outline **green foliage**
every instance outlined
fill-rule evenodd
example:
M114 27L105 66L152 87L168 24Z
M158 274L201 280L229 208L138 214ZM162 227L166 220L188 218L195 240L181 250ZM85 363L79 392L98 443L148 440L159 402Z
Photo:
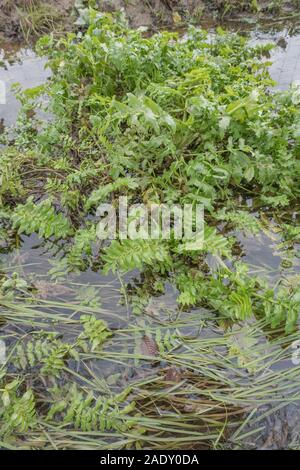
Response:
M158 328L155 332L153 336L153 340L154 340L157 346L159 352L163 357L166 353L167 354L177 347L181 344L180 337L179 333L176 331L172 331L169 329L165 330L167 331L162 332L162 330ZM150 336L151 338L151 333Z
M224 318L228 319L232 322L243 321L250 317L265 318L272 328L274 328L285 325L286 334L293 332L299 316L299 289L296 285L294 288L281 286L277 289L270 288L267 283L259 278L251 277L247 272L247 265L240 263L236 265L236 273L221 267L213 276L195 272L186 274L182 274L176 279L177 285L181 293L178 298L178 303L185 307L196 305L201 305L211 308L217 312Z
M69 249L67 256L67 261L70 270L83 270L89 266L89 261L92 255L92 248L97 239L96 234L96 228L93 224L91 227L84 228L77 231L73 239L73 242Z
M90 209L91 207L95 206L97 207L101 203L107 200L107 198L110 194L123 188L127 188L131 190L137 189L138 185L137 181L132 178L119 178L113 183L109 183L99 189L92 192L88 199L86 203L86 209Z
M264 296L261 300L260 304L266 318L270 323L271 327L275 328L279 326L284 322L286 333L290 333L294 331L299 317L300 303L300 294L299 289L295 291L281 286L276 293L272 289L267 289Z
M15 432L26 433L29 429L34 427L37 422L36 405L33 392L30 388L24 393L20 395L17 395L18 381L14 381L7 385L6 385L4 393L2 395L3 406L0 407L0 433L1 437L6 437Z
M219 30L209 42L206 31L190 28L183 38L174 33L159 33L149 37L128 27L122 15L110 16L85 8L80 19L87 28L57 40L51 36L39 40L38 52L47 56L52 75L46 86L24 91L15 87L22 108L15 128L5 134L0 152L0 249L20 244L24 235L38 234L44 246L57 250L60 256L49 260L51 278L60 281L74 301L58 300L53 283L50 301L38 294L37 280L17 256L12 259L5 257L0 277L1 334L8 351L0 371L0 435L4 446L59 448L147 447L158 449L199 446L199 442L217 446L230 419L251 406L280 401L292 382L291 402L299 401L298 370L288 367L284 374L271 375L272 364L291 357L290 345L296 337L300 303L298 277L278 276L273 285L253 273L241 260L242 253L234 233L241 230L257 236L265 225L257 217L267 209L282 240L278 247L294 255L294 244L299 242L299 228L286 217L299 201L300 88L294 87L282 94L269 91L273 83L260 56L269 50L270 46L249 47L245 38ZM116 240L98 240L98 205L109 202L116 208L122 195L132 204L201 205L205 208L204 239L176 240L171 229L171 239L122 239L118 231ZM117 275L122 285L120 305L111 312L104 310L111 278L102 286L74 282L72 273L91 269ZM172 289L176 291L178 306L160 306L158 296ZM262 352L261 330L269 328L271 347ZM41 121L35 112L39 107L51 114L51 119ZM261 5L255 1L239 3L255 10ZM208 325L209 338L198 331ZM120 299L113 286L112 301ZM121 317L124 303L129 317ZM123 274L130 272L130 285ZM278 336L285 330L288 337ZM209 337L216 327L217 335ZM40 100L45 92L48 100Z
M83 331L76 338L73 343L67 343L62 341L58 338L56 333L48 333L44 331L36 332L32 340L19 342L15 347L12 354L11 361L14 367L23 371L27 371L34 368L39 369L42 375L60 378L62 371L66 368L68 359L73 359L78 360L80 350L87 352L95 351L101 349L103 345L112 334L107 325L104 321L90 315L82 315L80 318L80 323L83 327Z
M90 306L94 308L99 308L101 305L101 298L99 294L99 292L96 287L90 286L81 286L78 290L76 297L76 300L80 301L80 305L86 306Z
M4 295L9 295L19 291L21 292L25 292L28 290L28 286L27 281L19 277L18 273L13 273L12 276L6 279L2 279L0 282L0 293Z
M15 198L22 196L25 192L21 180L21 174L22 166L26 160L26 157L20 153L15 149L10 148L5 150L0 153L0 207L5 204L6 200L12 197Z
M47 419L52 420L58 413L63 415L63 423L84 431L114 431L125 432L133 426L134 422L131 422L129 414L135 411L135 403L124 404L126 397L130 392L130 389L125 390L124 392L107 398L103 397L95 398L93 393L86 395L79 391L75 385L68 392L66 397L52 405L48 413Z
M233 322L247 319L254 313L253 311L251 295L255 287L255 280L247 277L244 266L239 266L236 273L233 273L227 269L221 269L213 276L205 276L199 272L192 275L181 275L177 280L178 287L182 291L177 301L184 306L189 306L197 304L207 306L218 312L221 316L229 319Z
M81 343L81 339L88 340L91 344L91 350L93 351L99 349L106 341L111 335L111 333L108 328L107 324L103 321L95 318L95 317L87 315L83 315L80 319L81 323L83 324L84 332L80 335L79 340Z
M294 294L285 295L241 270L236 241L226 230L246 230L258 235L261 225L242 201L251 198L254 210L272 209L280 216L280 208L291 209L299 197L299 106L300 100L299 87L294 86L285 92L269 92L273 84L267 70L268 63L261 58L272 46L251 47L245 38L219 30L210 42L205 31L191 27L183 38L173 32L162 32L146 38L140 30L131 30L122 15L106 15L89 8L84 11L85 30L56 40L51 36L39 40L38 53L47 56L52 75L46 86L23 92L16 88L22 108L15 130L15 140L6 135L6 147L0 151L0 209L6 216L0 227L2 236L7 241L13 236L36 233L42 238L58 242L63 255L50 274L59 279L72 271L102 268L105 274L142 270L145 279L166 279L178 288L178 304L183 307L205 305L231 322L247 320L251 315L266 318L273 327L284 322L289 332L297 322ZM201 204L205 209L204 242L198 237L193 240L123 240L117 232L117 239L103 243L97 239L97 208L100 203L112 203L115 208L121 195L136 204ZM85 328L96 328L86 333L94 348L101 345L108 331L95 319L85 322ZM33 111L41 106L40 96L46 92L48 97L46 109L52 116L51 120L41 122ZM144 312L149 293L143 287L143 296L131 295L135 313ZM52 365L62 366L64 351L57 349L51 357ZM290 248L296 235L290 228L286 247ZM215 273L209 265L209 258L216 260L218 267ZM269 308L269 291L277 309ZM260 4L252 1L251 8L256 11Z
M67 219L60 213L56 213L51 200L45 200L38 204L35 204L31 196L24 205L19 205L16 209L13 215L12 220L14 228L17 228L20 234L24 233L29 235L35 232L42 238L48 239L52 237L56 239L61 239L66 238L72 234L72 229Z
M259 221L253 216L247 212L242 210L234 211L230 211L220 210L217 215L217 217L220 221L224 221L230 223L234 228L242 231L249 232L254 235L258 234L261 230L261 225Z
M71 357L76 358L78 357L74 346L63 342L56 338L56 334L48 334L42 333L33 340L26 342L17 344L12 357L12 362L15 367L22 370L28 370L28 368L34 368L38 367L41 371L42 375L50 375L54 377L59 377L66 364L66 360Z

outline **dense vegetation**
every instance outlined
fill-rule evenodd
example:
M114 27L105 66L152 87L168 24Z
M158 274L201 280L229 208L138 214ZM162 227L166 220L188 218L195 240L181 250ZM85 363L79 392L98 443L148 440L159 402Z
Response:
M263 361L275 362L286 354L284 349L296 336L300 299L296 276L284 276L274 282L250 273L235 235L237 231L256 234L272 225L281 233L284 262L292 266L300 231L291 215L299 199L300 88L295 86L285 93L274 93L264 57L269 53L270 46L248 47L246 39L219 30L215 37L209 37L205 31L192 28L181 38L175 33L160 33L150 37L128 28L122 16L113 17L90 10L87 31L55 41L51 36L41 39L38 45L39 54L47 55L53 78L43 86L23 92L15 88L23 106L15 128L6 132L0 156L0 223L1 245L5 251L19 245L23 237L34 233L59 249L60 256L51 272L53 279L89 269L117 273L122 283L122 294L129 313L138 317L137 324L112 330L97 305L63 307L76 312L70 316L41 310L34 285L14 274L2 273L0 299L4 317L12 325L23 323L25 339L13 330L5 333L12 343L8 364L3 368L1 389L4 406L0 414L2 439L9 445L18 436L33 428L33 437L25 446L89 447L104 446L110 438L113 446L178 446L203 441L217 445L223 435L227 404L232 416L237 417L246 404L272 401L271 383L278 380L278 391L285 387L285 380L297 380L298 367L279 377L271 370L262 379ZM97 238L97 206L103 202L116 202L125 194L130 203L201 204L205 207L205 243L197 249L181 240L116 240L102 244ZM125 359L139 361L168 363L167 380L184 383L175 401L165 392L163 379L151 375L128 387L121 393L112 393L87 364L92 360L107 359L122 363ZM167 282L178 290L176 316L140 322L151 297L163 294ZM187 312L194 307L205 309L210 321L224 327L224 336L216 340L195 339L184 332L184 323L197 329L207 319ZM259 341L252 337L266 329L275 331L268 338L275 343L269 353L249 352ZM247 353L233 343L228 328L239 328L247 327ZM223 364L218 354L207 361L213 369L203 367L204 357L217 346L229 352ZM183 414L169 412L165 421L154 415L153 396L161 401L158 405ZM137 270L141 272L139 282L127 287L122 275ZM237 381L226 379L226 370L233 368L231 358L237 358ZM70 389L69 381L77 381L79 374L71 365L74 361L81 365L81 381ZM198 394L206 396L206 409L199 418ZM253 374L251 396L245 396L247 374ZM260 399L255 399L257 381L264 381ZM131 349L137 335L142 344L141 352ZM191 393L196 394L197 406L185 404ZM168 418L174 435L165 440ZM69 327L71 331L63 341L59 335ZM39 108L47 111L49 119L42 118ZM47 429L46 438L40 435L41 426ZM78 430L91 432L86 439ZM53 326L40 328L43 320ZM23 370L26 380L21 379L18 370ZM207 422L214 430L207 434ZM25 325L34 329L29 334ZM96 444L96 436L104 440Z

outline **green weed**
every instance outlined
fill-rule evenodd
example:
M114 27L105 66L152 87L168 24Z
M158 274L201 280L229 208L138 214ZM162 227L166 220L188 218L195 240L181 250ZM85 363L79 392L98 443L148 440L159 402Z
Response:
M287 215L299 202L299 88L295 85L285 92L274 92L263 56L271 46L250 47L245 38L219 30L210 42L205 31L191 27L183 38L174 33L160 33L150 37L130 29L122 15L110 16L88 9L88 30L56 40L51 36L39 40L38 53L47 55L52 77L46 85L17 93L23 107L15 127L1 137L4 145L0 150L0 233L10 248L22 244L22 237L36 234L61 255L52 262L50 288L4 266L0 281L0 299L3 339L11 338L7 361L1 370L2 408L0 412L0 430L3 447L18 447L21 435L24 447L61 448L156 448L217 447L239 426L244 410L268 403L288 403L299 400L299 366L275 373L272 366L291 357L290 344L296 340L300 300L297 279L283 275L272 284L264 276L251 272L238 248L236 229L255 236L273 225L283 234L281 248L294 255L298 232L295 220L287 220ZM114 203L122 196L128 196L129 203L202 204L206 212L204 245L190 244L171 236L170 240L116 240L100 243L97 237L97 208L100 203ZM58 282L67 282L74 273L89 269L117 275L128 318L121 317L122 305L112 313L102 308L94 288L88 290L83 302L78 291L74 301L43 300L42 290L64 292ZM150 299L164 293L166 284L174 286L178 305L166 314L151 312ZM218 335L209 340L199 334L204 326L217 329ZM128 285L122 276L138 271L140 278ZM35 111L41 108L51 114L50 120L42 120ZM253 202L252 211L247 204L250 198ZM47 94L46 108L41 99Z
M58 10L50 4L42 3L37 0L31 0L28 2L26 2L22 8L17 8L17 13L19 18L20 26L24 39L28 42L34 38L37 38L47 33L56 29L56 24L61 20L60 15Z

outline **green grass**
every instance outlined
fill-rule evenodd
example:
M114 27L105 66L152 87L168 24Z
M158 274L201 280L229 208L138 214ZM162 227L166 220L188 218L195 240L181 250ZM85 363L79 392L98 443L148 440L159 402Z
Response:
M78 342L83 330L79 318L84 314L106 319L108 326L116 321L113 313L62 302L42 301L39 305L1 300L2 315L7 322L0 338L10 337L13 341L9 349L7 363L0 369L2 396L5 406L0 413L0 425L3 447L23 449L101 449L142 448L160 450L167 449L210 448L243 446L250 430L243 432L246 417L260 407L265 404L282 407L299 399L298 379L299 367L286 367L279 375L274 367L290 357L291 352L288 346L297 336L272 340L271 347L265 342L261 343L264 325L257 323L223 334L221 329L215 328L209 314L204 315L202 331L199 330L199 313L184 313L173 321L161 318L159 322L145 319L146 329L133 322L113 331L113 336L106 339L104 344L91 351L89 343L82 349ZM41 328L43 336L49 344L54 341L49 332L59 332L61 341L73 348L77 341L77 355L64 355L55 369L44 369L46 358L34 364L32 357L36 355ZM149 356L139 347L145 334L157 340L158 329L162 339L168 330L177 331L171 346L161 345L158 353ZM25 400L23 409L19 402L27 389L32 394L33 412L29 413L29 402ZM20 367L21 350L25 351L26 361ZM243 355L243 365L237 366L236 360ZM202 334L210 331L215 333L208 339ZM231 347L239 340L241 349ZM187 328L196 333L186 335Z

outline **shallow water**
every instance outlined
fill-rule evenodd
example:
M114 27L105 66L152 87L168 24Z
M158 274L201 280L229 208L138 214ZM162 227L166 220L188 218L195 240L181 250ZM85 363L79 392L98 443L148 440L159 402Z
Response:
M11 90L11 86L15 83L19 83L23 89L33 87L45 83L51 72L45 67L46 59L38 57L32 49L22 48L17 51L9 49L0 51L0 81L4 82L6 91L6 104L0 104L0 119L7 127L15 124L20 105ZM270 68L270 74L277 84L276 88L283 90L288 88L291 83L300 80L300 34L291 36L288 30L270 32L254 31L250 32L250 44L273 42L276 46L272 52L270 59L273 63ZM236 235L240 243L243 254L243 260L253 267L253 273L258 272L275 281L280 276L289 272L281 265L285 254L277 248L281 241L280 236L262 232L256 236L250 236L241 232ZM49 267L49 253L42 248L39 241L33 237L25 239L20 253L9 256L10 262L16 259L26 260L30 272L34 272L36 276L46 274ZM120 280L105 277L98 273L89 271L80 275L79 281L83 284L105 284L110 283L116 291L120 286ZM299 267L299 260L293 258L290 270L292 272ZM175 296L173 293L173 307L176 308ZM108 300L107 306L113 307ZM233 29L238 29L236 24Z
M273 64L270 68L270 72L272 77L278 84L278 88L282 90L287 89L292 82L300 80L300 35L292 37L286 37L287 42L285 47L279 46L276 51L273 60Z
M20 106L19 103L11 90L11 86L15 83L19 83L23 89L37 86L43 84L50 76L50 71L45 67L47 59L38 57L32 49L22 48L18 51L12 50L8 51L0 50L0 80L5 84L6 94L6 104L0 104L0 121L6 126L10 126L15 123ZM270 75L277 84L276 89L285 90L295 81L300 81L300 33L290 37L288 30L281 30L283 31L265 32L259 31L251 32L250 44L265 43L272 43L276 45L273 51L270 59L273 63L270 67ZM266 273L268 272L280 274L281 270L282 255L276 251L276 245L280 243L280 236L275 241L263 233L255 237L246 238L242 232L237 236L244 249L244 260L252 265L265 268Z
M72 301L80 296L80 288L85 290L88 286L96 289L95 301L105 310L111 314L115 315L114 320L110 322L110 326L117 328L127 323L129 313L126 305L120 303L121 297L119 291L122 286L120 279L114 276L103 276L98 272L89 271L76 275L68 275L68 279L61 282L64 288L59 292L54 289L47 274L52 262L59 257L48 251L36 236L25 237L21 249L7 255L1 255L0 269L10 273L18 272L20 277L24 276L34 283L42 279L45 284L39 284L41 295L48 299L62 301ZM0 118L6 126L13 125L17 116L19 105L10 88L14 82L18 82L24 89L45 83L50 74L45 67L46 60L37 57L31 49L22 49L10 59L5 56L4 50L0 56L0 79L5 83L6 91L6 104L0 104ZM300 35L291 37L286 30L269 34L258 32L252 34L252 43L274 42L278 44L274 50L271 59L274 63L270 68L271 77L277 82L277 89L285 90L294 81L300 80ZM240 232L237 236L244 254L243 260L250 264L254 273L258 272L276 281L279 276L292 274L298 266L298 260L293 260L294 264L291 268L287 269L282 266L282 254L277 248L281 241L280 236L272 237L263 232L257 236L249 237ZM264 431L248 441L249 447L254 446L262 448L277 448L284 447L289 437L289 441L297 438L295 429L300 428L300 413L298 403L294 408L290 407L285 411L279 410L276 415L267 418ZM177 308L176 299L176 291L167 285L166 295L151 300L146 312L151 316L159 317L161 313L173 315ZM124 283L131 281L139 274L137 272L123 278ZM213 330L208 329L201 333L209 336L214 334ZM115 372L114 368L106 370L108 374ZM270 435L274 436L272 443L269 439ZM282 365L289 367L291 363Z

